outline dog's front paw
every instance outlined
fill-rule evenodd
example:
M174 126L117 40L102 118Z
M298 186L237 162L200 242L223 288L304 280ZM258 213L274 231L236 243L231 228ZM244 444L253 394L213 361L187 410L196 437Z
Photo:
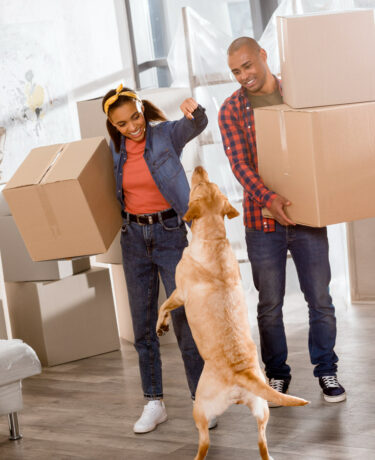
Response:
M164 335L169 331L169 327L170 315L168 312L164 317L159 317L156 328L157 335L160 336Z

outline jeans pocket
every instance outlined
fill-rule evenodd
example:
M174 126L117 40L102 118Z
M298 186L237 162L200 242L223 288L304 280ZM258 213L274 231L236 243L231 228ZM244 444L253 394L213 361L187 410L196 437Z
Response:
M165 231L173 231L181 229L186 231L186 228L184 223L181 219L180 217L176 216L177 217L173 217L163 220L161 220L161 224Z

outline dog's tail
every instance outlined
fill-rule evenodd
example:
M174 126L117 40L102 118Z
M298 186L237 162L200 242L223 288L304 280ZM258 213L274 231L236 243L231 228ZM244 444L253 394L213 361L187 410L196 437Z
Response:
M239 384L247 389L257 396L261 397L267 401L283 406L303 406L310 403L309 401L296 397L281 393L275 390L265 383L260 377L250 370L246 370L237 374Z

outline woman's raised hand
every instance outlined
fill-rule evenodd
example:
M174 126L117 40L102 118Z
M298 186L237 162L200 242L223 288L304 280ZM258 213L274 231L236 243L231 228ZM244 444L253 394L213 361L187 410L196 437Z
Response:
M182 111L186 118L190 119L191 120L195 118L192 115L192 114L198 107L198 103L192 98L188 98L184 100L180 106L181 111Z

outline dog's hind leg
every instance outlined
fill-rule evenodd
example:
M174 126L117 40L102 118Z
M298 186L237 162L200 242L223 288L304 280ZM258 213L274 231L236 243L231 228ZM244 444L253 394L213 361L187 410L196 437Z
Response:
M196 426L199 432L199 446L197 455L194 460L203 460L207 453L210 444L209 437L208 423L212 418L221 414L225 411L230 404L230 399L228 395L229 391L227 383L223 381L220 374L218 374L217 369L211 365L208 361L206 361L201 375L199 381L195 397L193 413Z
M272 460L272 456L271 458L268 451L266 436L266 427L268 422L269 416L269 410L267 402L263 399L255 396L246 402L249 407L257 421L258 427L258 444L261 457L262 460Z
M209 439L208 418L204 411L203 406L197 398L194 403L193 415L195 422L197 428L199 433L199 445L197 454L194 460L203 460L206 456L210 443Z
M179 290L175 289L170 296L162 305L159 310L158 319L156 327L156 331L158 336L165 334L169 330L170 312L171 311L181 306L184 302L179 294Z

